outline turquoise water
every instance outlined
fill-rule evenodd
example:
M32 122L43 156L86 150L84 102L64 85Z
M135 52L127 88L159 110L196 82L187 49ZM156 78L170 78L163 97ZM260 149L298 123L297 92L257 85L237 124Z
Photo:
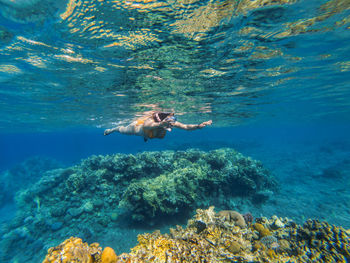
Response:
M251 208L255 216L278 214L300 222L308 218L316 218L349 228L350 127L350 0L310 1L281 0L203 1L158 1L154 0L120 1L48 1L24 0L18 1L0 0L0 148L1 198L1 247L15 247L20 237L27 237L21 248L37 252L37 257L29 256L20 262L37 262L43 259L47 246L61 243L63 238L50 228L43 230L42 237L52 232L52 240L33 243L39 236L29 238L22 230L32 224L29 219L25 223L16 217L15 191L31 189L33 184L45 176L45 171L79 164L81 160L97 154L135 154L147 151L182 150L197 148L205 151L225 147L229 147L260 161L280 183L280 190L267 203ZM155 110L175 112L179 121L185 123L197 123L211 119L214 124L201 130L188 132L175 129L162 140L153 139L145 143L141 137L116 134L103 136L104 129L127 123L146 112ZM114 247L119 252L125 252L136 243L136 233L150 231L149 226L139 226L135 229L113 225L110 236L91 235L86 239ZM118 236L118 231L128 235L124 246L118 245L122 237ZM17 236L6 235L9 224L14 230L17 226ZM16 256L10 254L1 260L15 263ZM171 224L182 223L187 218L180 218ZM169 225L156 226L167 229Z

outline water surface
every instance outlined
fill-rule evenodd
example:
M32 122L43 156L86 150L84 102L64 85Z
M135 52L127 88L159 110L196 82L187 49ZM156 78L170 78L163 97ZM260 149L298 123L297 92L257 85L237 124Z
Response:
M12 1L2 0L0 21L1 29L0 55L1 107L0 129L15 131L50 131L70 127L106 127L113 123L118 123L149 110L170 110L182 115L184 121L212 118L216 126L230 126L252 121L309 121L322 118L339 119L349 121L349 45L350 35L349 26L350 2L345 0L317 1L269 0L217 1L156 1L148 0L126 1L86 1L82 0L58 1Z

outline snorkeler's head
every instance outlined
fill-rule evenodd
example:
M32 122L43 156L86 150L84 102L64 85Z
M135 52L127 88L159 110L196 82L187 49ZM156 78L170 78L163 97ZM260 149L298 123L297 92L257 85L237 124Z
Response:
M176 116L175 118L174 113L166 112L155 112L154 114L153 112L153 117L154 121L159 122L164 121L175 122L176 120Z

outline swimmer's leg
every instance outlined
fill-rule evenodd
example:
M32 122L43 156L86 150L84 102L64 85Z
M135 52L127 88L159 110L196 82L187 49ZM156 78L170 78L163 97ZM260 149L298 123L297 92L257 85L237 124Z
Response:
M129 125L125 127L126 126L118 126L114 128L108 129L107 128L104 132L104 135L108 135L114 132L118 132L122 134L130 135L134 135L138 132L136 127L134 123L133 123Z
M119 133L119 128L121 127L114 127L116 128L107 129L104 131L104 135L108 135L114 132L118 131Z

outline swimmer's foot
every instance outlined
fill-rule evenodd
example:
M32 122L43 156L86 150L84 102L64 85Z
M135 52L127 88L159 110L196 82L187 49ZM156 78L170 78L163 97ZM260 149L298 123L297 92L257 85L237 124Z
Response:
M198 125L198 129L199 127L200 129L204 127L212 124L212 120L210 120L205 122L204 122Z

